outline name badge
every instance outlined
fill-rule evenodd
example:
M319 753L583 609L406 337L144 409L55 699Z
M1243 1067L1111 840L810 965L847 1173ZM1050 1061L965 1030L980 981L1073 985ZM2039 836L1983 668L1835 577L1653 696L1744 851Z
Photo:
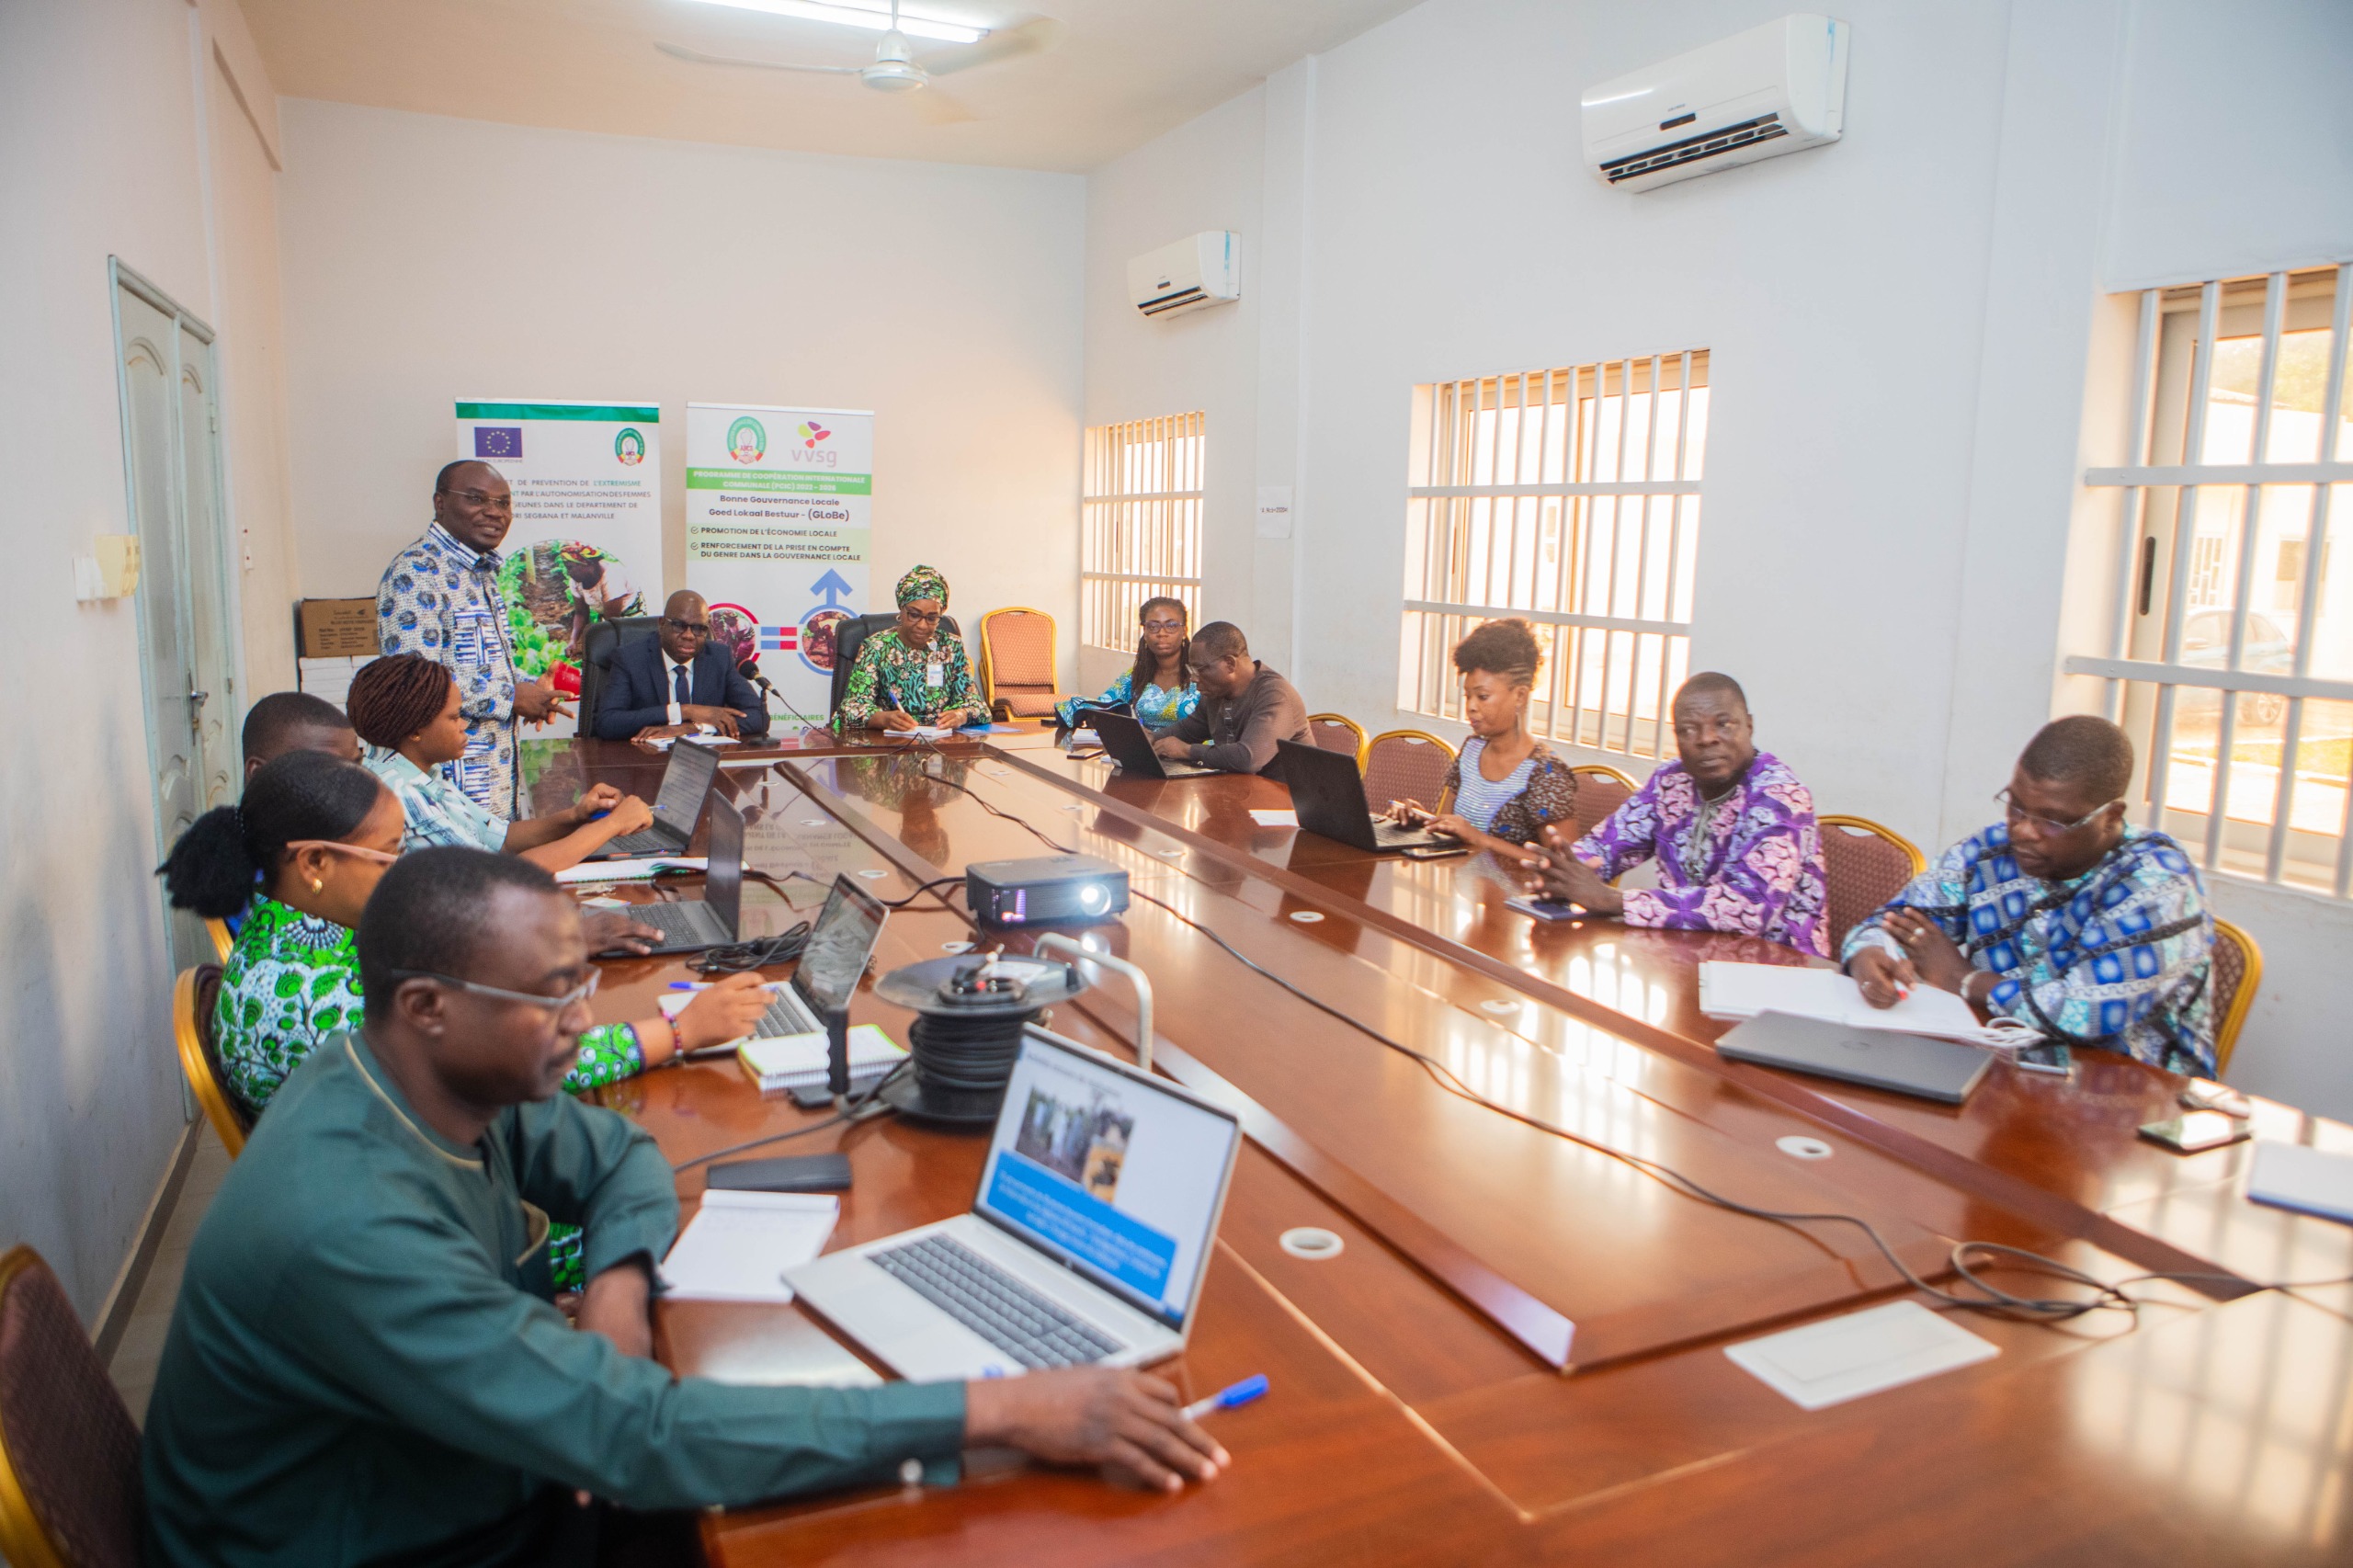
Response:
M942 665L937 662L926 664L926 683L928 687L936 688L944 687L944 669Z

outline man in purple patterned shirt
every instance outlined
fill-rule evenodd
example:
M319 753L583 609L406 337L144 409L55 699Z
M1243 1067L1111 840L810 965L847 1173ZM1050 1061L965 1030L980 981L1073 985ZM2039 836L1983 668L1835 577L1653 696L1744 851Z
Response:
M1558 828L1549 827L1529 887L1540 896L1622 918L1629 926L1705 930L1760 936L1813 956L1829 957L1824 925L1826 881L1810 792L1779 760L1753 744L1753 721L1740 686L1728 676L1711 672L1694 676L1677 690L1671 709L1679 760L1662 764L1615 812L1573 846ZM1658 862L1658 888L1620 890L1609 884L1626 870L1653 858Z

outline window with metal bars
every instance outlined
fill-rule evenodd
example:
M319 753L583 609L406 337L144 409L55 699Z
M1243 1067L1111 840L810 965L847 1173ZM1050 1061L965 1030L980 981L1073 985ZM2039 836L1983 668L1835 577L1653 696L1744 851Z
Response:
M1654 758L1667 755L1673 728L1664 720L1674 687L1686 678L1708 402L1706 349L1417 386L1411 442L1400 707L1460 721L1462 699L1450 657L1455 643L1483 621L1511 614L1531 621L1547 653L1530 712L1538 734L1592 749Z
M1086 644L1131 653L1138 642L1140 608L1150 597L1171 597L1186 604L1188 623L1197 627L1201 560L1205 415L1197 412L1089 427L1086 434L1082 514L1081 639Z
M2112 573L2115 610L2108 655L2069 657L2067 671L2105 679L2107 712L2133 734L2142 767L2133 799L2138 819L2174 834L2211 870L2346 897L2353 876L2353 584L2330 570L2332 512L2344 528L2353 476L2353 398L2347 386L2347 314L2353 314L2353 265L2142 291L2131 389L2126 466L2088 470L2086 485L2118 492L2122 508Z

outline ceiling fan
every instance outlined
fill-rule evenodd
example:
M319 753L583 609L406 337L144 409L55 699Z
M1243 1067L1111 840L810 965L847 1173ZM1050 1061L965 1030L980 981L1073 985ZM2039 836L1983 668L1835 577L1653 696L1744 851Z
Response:
M1054 18L1040 17L988 31L975 42L949 47L916 58L899 27L898 0L892 0L890 28L881 37L872 63L862 66L815 64L712 54L658 40L654 47L672 58L700 64L858 77L869 88L896 96L929 87L933 78L1046 51L1059 41L1063 25ZM976 118L951 98L934 89L918 101L925 118L938 124Z

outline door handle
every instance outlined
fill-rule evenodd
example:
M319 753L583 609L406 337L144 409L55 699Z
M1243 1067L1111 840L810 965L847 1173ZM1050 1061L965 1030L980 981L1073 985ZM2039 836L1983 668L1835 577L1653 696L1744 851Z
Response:
M188 695L188 699L194 708L200 709L209 699L209 692L199 689L191 689Z

